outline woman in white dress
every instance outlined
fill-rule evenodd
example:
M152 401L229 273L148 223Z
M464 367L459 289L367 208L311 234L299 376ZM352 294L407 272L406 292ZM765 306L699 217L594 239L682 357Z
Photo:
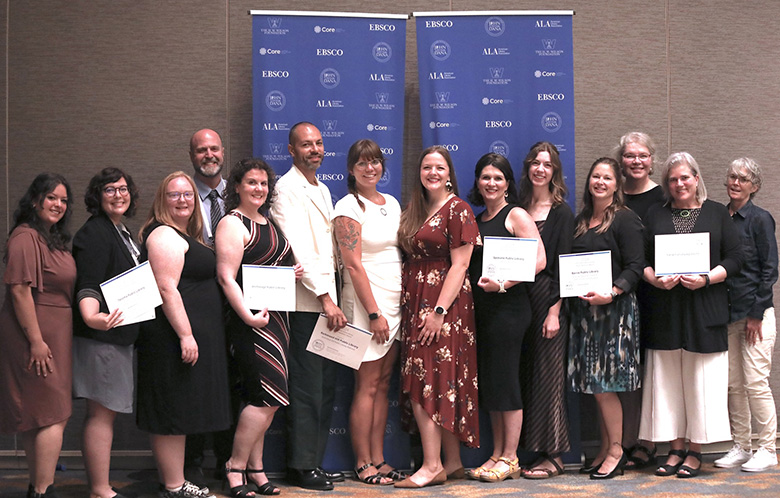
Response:
M350 323L373 332L373 338L355 378L355 388L350 415L350 432L356 460L355 476L366 484L387 485L406 477L384 462L383 445L388 408L387 396L392 369L399 351L401 276L401 255L397 242L397 234L401 211L398 201L390 195L379 193L376 188L384 173L384 157L378 145L371 140L363 139L354 143L348 153L348 188L350 193L335 205L334 222L336 237L345 269L342 302L343 310Z

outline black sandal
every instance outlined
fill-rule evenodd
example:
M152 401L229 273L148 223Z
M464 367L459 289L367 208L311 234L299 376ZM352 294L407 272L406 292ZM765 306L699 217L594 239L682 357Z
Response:
M369 476L363 477L360 476L360 473L365 471L375 465L370 462L358 468L355 468L355 478L361 482L371 485L394 485L394 480L388 476L380 473L377 468L377 473ZM392 479L388 482L382 482L383 479Z
M381 474L395 481L401 481L409 477L406 473L394 469L386 473L382 473L379 469L384 465L390 466L385 460L379 464L375 466L379 472Z
M251 488L256 494L265 495L279 495L282 490L274 485L269 481L261 485L259 485L254 481L248 484ZM256 473L254 474L264 473L264 469L254 469L246 468L246 474Z
M699 460L699 464L697 468L693 468L687 465L681 465L677 471L675 475L679 478L690 478L698 476L700 472L702 465L702 456L700 452L690 451L690 449L685 457L691 456Z
M637 443L628 450L628 461L625 467L626 470L637 470L642 469L657 463L656 453L658 448L655 445L651 450L641 444ZM646 459L639 456L640 453L645 455Z
M228 485L230 496L234 498L250 498L254 496L254 490L247 484L246 471L245 469L235 469L229 468L226 464L224 471L225 474L223 482L223 489ZM232 487L229 486L228 473L239 473L242 477L242 484Z
M668 452L669 456L673 455L677 456L681 458L680 462L675 465L670 464L666 464L659 466L655 472L655 476L668 476L675 475L682 465L687 455L685 451L680 449L673 449Z

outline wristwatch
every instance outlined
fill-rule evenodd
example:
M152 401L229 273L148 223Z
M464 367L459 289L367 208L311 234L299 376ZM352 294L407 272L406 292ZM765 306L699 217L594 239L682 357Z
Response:
M504 281L502 280L498 280L499 286L499 287L498 293L505 293L507 292L504 286Z
M370 320L375 320L379 318L382 314L381 309L378 309L376 312L372 313L371 312L368 316Z
M619 294L617 292L613 291L611 291L610 294L613 302L615 301Z
M447 310L444 307L440 306L436 305L438 306L435 306L434 311L436 314L441 315L443 316L447 314Z

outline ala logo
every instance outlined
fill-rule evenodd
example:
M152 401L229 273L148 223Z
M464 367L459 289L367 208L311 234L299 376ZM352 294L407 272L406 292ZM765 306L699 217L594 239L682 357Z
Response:
M483 55L488 56L503 56L510 55L509 48L503 47L484 47L482 53Z
M270 92L266 95L265 102L268 109L272 111L277 112L283 110L286 104L286 98L284 94L280 91L275 90Z
M493 16L487 19L484 26L487 34L491 36L496 37L500 36L504 33L505 29L505 23L502 18Z
M340 73L336 69L332 68L325 68L320 74L320 82L323 87L327 89L331 89L335 88L339 85L340 81Z
M316 102L316 108L344 108L343 101L339 100L332 100L318 99Z
M448 42L444 40L436 40L431 44L430 49L430 54L435 60L442 61L446 60L450 57L451 53L451 48Z
M429 72L429 80L452 80L456 79L454 72Z
M536 28L561 28L564 26L560 20L545 20L539 19L541 20L536 20L535 25Z
M491 143L489 147L489 152L495 153L501 155L505 157L509 157L509 147L507 143L500 140L498 140Z
M392 56L392 48L388 43L384 42L378 42L372 49L372 53L373 57L377 62L384 63L388 62Z
M373 81L394 82L395 80L394 75L392 74L374 73L370 73L369 76L369 81Z
M554 112L548 112L542 116L541 123L542 128L546 131L550 133L554 133L560 130L562 124L562 120L560 115Z
M264 122L262 126L264 131L289 131L289 123L284 123Z

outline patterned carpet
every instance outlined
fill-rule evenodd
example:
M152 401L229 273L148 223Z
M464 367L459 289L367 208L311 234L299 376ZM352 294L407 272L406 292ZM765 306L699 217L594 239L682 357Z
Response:
M478 497L482 496L515 498L520 494L525 497L540 498L580 497L589 498L599 496L622 497L637 497L650 496L657 498L685 496L732 497L768 497L777 498L780 494L780 468L761 473L750 474L734 469L716 469L711 465L717 455L707 455L702 474L695 479L663 478L654 476L651 469L633 472L606 482L596 482L578 474L575 467L567 468L567 474L549 480L535 481L523 479L492 484L469 481L453 481L440 486L414 490L395 489L391 486L368 486L348 478L347 483L336 483L336 490L329 492L314 492L288 486L280 479L271 479L283 489L281 495L292 497L316 496L327 497L367 497L384 496L396 498L445 497ZM154 470L112 471L112 484L128 498L157 497L157 476ZM57 473L57 487L61 498L85 498L89 496L82 470L69 470ZM5 470L0 473L0 495L4 498L24 498L27 486L27 477L24 471ZM215 480L208 480L206 484L220 496L229 496L221 488L221 483Z

